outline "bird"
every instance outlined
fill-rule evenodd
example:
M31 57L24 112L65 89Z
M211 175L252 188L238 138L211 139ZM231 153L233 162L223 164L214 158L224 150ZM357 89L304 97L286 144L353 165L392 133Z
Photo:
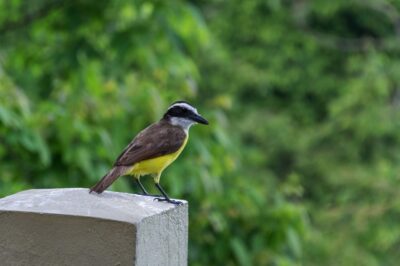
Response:
M125 148L115 161L112 168L102 177L100 181L90 188L89 193L95 192L99 194L105 190L119 177L125 175L133 176L137 184L145 196L152 196L146 190L140 181L140 177L144 175L152 175L154 180L155 185L161 195L154 198L155 200L180 205L181 201L172 200L160 185L160 178L163 170L171 164L179 156L186 145L189 137L189 130L191 126L197 123L207 125L210 123L198 113L197 109L186 101L176 101L170 105L161 119L139 132Z

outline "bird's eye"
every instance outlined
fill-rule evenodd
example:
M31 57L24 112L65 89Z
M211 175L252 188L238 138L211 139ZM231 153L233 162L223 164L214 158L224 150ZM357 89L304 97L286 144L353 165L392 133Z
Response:
M170 114L174 116L178 116L182 115L183 111L182 113L182 108L173 108L170 113L172 113Z

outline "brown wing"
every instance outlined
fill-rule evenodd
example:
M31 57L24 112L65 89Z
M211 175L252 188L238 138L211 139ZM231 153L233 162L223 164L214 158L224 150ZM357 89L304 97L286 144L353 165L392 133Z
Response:
M179 127L171 125L163 120L150 126L140 132L124 150L119 156L113 166L130 166L138 162L145 160L150 159L175 152L182 146L186 137L184 130Z

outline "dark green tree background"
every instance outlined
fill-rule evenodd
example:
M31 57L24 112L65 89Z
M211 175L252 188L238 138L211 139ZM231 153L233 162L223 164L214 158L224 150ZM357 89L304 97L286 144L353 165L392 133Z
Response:
M400 230L398 223L400 216L400 60L400 0L309 1L285 0L213 1L51 0L0 0L0 197L28 188L89 187L102 176L122 149L139 130L161 117L166 107L175 100L185 99L193 103L211 122L210 127L193 127L188 146L178 160L166 170L161 181L173 197L189 199L190 205L190 265L396 265L399 260ZM122 178L111 188L118 191L136 192L136 188L129 178ZM145 185L151 187L150 178Z

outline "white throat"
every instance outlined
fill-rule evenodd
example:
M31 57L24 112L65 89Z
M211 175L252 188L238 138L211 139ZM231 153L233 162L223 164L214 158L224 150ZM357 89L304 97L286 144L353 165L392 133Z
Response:
M171 117L170 119L170 123L173 125L181 127L185 132L187 135L189 129L195 122L186 118L178 117Z

